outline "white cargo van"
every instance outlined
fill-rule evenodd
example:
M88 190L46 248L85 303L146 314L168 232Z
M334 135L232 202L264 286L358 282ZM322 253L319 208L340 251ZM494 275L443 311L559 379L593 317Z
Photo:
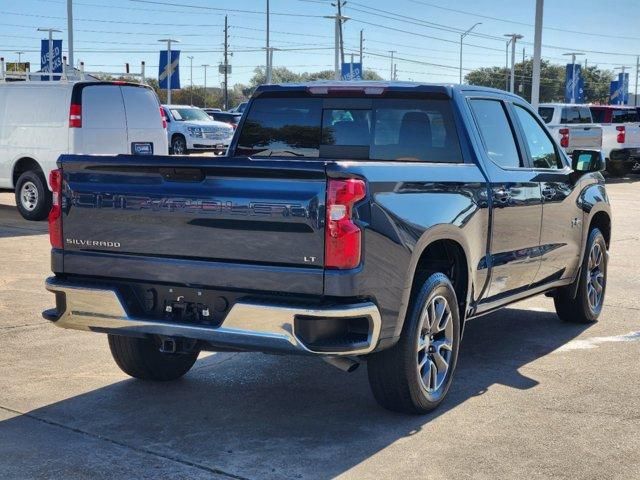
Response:
M157 96L151 88L143 85L121 82L0 82L0 188L15 189L17 207L23 217L29 220L45 219L51 206L51 195L47 180L50 171L56 168L56 161L61 154L149 154L168 155L166 124Z

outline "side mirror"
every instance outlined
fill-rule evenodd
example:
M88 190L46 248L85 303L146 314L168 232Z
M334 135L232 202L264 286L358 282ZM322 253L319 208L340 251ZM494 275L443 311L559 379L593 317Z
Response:
M601 152L596 150L574 150L571 155L572 159L572 168L575 172L582 173L587 173L596 172L604 170L605 164L604 159Z

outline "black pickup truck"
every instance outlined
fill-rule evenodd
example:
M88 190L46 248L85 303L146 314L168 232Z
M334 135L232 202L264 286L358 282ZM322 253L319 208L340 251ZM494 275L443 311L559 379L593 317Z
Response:
M250 351L315 355L348 372L366 361L372 392L384 408L420 414L435 408L447 394L454 371L465 322L523 298L545 293L554 298L558 315L565 321L596 322L603 305L611 227L610 207L602 175L603 161L599 152L574 151L571 160L555 142L538 116L521 97L486 88L406 83L329 83L260 86L252 97L226 157L112 156L62 156L50 179L55 202L49 217L53 276L46 281L46 288L55 294L56 306L43 315L59 327L106 333L114 359L126 374L142 379L174 380L190 370L200 351Z

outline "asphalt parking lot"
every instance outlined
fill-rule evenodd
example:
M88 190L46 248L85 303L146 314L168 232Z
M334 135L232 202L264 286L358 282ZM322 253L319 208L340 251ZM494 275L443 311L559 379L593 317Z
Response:
M380 409L371 396L364 367L348 375L318 360L255 354L220 353L203 356L185 379L169 384L144 383L127 378L112 361L105 336L57 329L41 318L40 311L51 306L54 298L44 290L43 282L49 271L47 224L23 222L13 206L12 193L0 194L0 478L241 478L260 479L353 478L494 479L499 478L640 479L640 188L640 176L609 184L614 220L607 298L601 322L590 326L565 325L555 316L551 299L539 297L469 323L463 340L459 365L449 397L437 412L421 417L402 416Z

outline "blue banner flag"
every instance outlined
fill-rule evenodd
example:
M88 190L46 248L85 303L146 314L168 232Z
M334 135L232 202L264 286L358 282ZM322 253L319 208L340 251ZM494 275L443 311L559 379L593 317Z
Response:
M565 103L584 103L584 81L581 69L581 65L577 64L566 64ZM575 71L575 77L573 76Z
M52 49L52 73L62 74L62 39L52 41L53 48ZM49 40L44 38L41 42L41 72L49 72ZM41 76L40 79L45 81L49 80L49 76ZM52 76L54 80L60 80L61 75Z
M168 56L168 52L165 50L160 52L159 71L158 81L159 81L159 89L167 89L169 85L169 74L170 76L170 85L172 90L176 89L180 89L179 62L180 50L171 50L171 62L167 62Z
M343 63L341 72L342 74L342 80L362 80L362 63Z
M618 104L620 104L620 91L619 82L617 81L611 81L610 86L610 91L609 104L613 105Z
M620 91L619 96L619 100L620 100L619 104L625 105L629 103L629 73L620 73L618 76L618 86Z

